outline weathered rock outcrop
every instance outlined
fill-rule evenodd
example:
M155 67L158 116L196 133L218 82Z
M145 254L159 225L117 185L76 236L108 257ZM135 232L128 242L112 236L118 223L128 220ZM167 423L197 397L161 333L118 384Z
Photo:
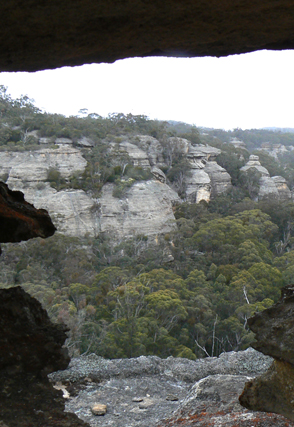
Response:
M88 196L83 190L62 191L58 191L51 187L47 181L48 177L48 171L53 170L59 172L62 178L68 178L75 172L83 171L87 163L83 157L80 150L73 147L71 140L67 139L67 143L59 141L59 148L46 148L35 151L19 152L0 152L0 167L3 175L7 175L7 182L10 188L24 192L27 200L38 208L45 207L49 212L58 230L64 233L75 236L83 236L86 234L95 235L97 231L96 211L93 208L95 201ZM40 236L45 238L46 234L38 234L30 237ZM45 210L41 211L45 216Z
M250 155L249 159L245 166L243 166L240 170L243 172L247 173L251 169L255 170L260 173L262 177L269 177L270 175L267 169L261 165L260 161L259 160L259 156L255 155Z
M210 161L206 163L204 170L209 176L211 180L212 188L211 195L212 197L224 193L228 191L232 188L231 178L227 171L222 167L218 165L216 161Z
M74 415L64 413L64 400L61 392L54 389L48 380L47 375L57 369L65 369L70 361L67 352L62 346L66 338L64 327L52 324L46 312L38 301L26 294L21 287L0 290L0 379L1 383L0 392L0 421L9 427L47 426L52 427L57 425L61 427L71 426L75 427L87 425Z
M83 171L87 163L83 157L80 150L75 148L70 144L63 144L56 148L46 148L34 151L16 152L0 152L0 162L1 174L9 176L6 183L16 189L23 188L25 182L29 182L31 187L34 183L36 185L47 180L48 171L51 169L55 169L59 171L62 177L67 178L75 172L79 171Z
M137 234L152 236L170 232L175 226L175 220L172 209L173 202L179 201L179 196L167 185L156 180L135 182L127 191L123 199L113 197L113 184L108 184L104 185L101 196L99 199L100 212L99 219L100 223L99 230L102 232L106 232L117 238L129 237L133 237Z
M149 161L147 152L141 149L134 144L131 143L127 141L125 141L119 144L119 151L123 153L123 152L127 153L131 160L133 165L136 166L144 168L150 168L150 163ZM115 148L116 144L114 144Z
M271 363L271 359L251 349L241 352L224 353L218 358L209 358L193 361L181 358L160 359L154 356L129 359L108 360L92 355L72 360L68 369L50 375L50 379L60 387L65 386L72 396L67 401L66 410L77 414L92 426L109 426L118 427L123 425L132 427L169 426L188 426L193 425L206 427L210 425L250 427L253 425L259 427L293 427L281 416L262 413L253 413L241 407L238 401L238 396L248 377L264 372ZM98 420L91 412L91 407L96 403L107 404L107 414Z
M54 234L55 230L56 230L46 210L42 209L37 209L32 205L25 201L23 193L19 191L11 191L6 184L0 182L0 219L1 223L0 232L0 242L18 242L36 237L48 237Z
M7 182L12 189L25 192L26 198L38 208L45 207L49 212L59 232L74 236L96 236L101 232L109 231L118 238L140 234L152 236L169 232L174 226L175 220L172 208L173 202L180 202L180 198L172 188L166 184L166 177L159 166L165 167L163 153L164 149L170 150L171 158L176 152L187 157L192 167L186 178L186 192L188 200L192 203L197 203L202 200L209 201L212 194L216 195L228 190L232 186L229 174L214 161L221 151L216 148L199 144L193 146L186 138L167 138L166 147L155 138L145 135L138 135L127 140L108 143L109 153L115 165L121 165L123 170L128 164L148 170L154 175L154 180L137 182L131 181L125 184L127 188L118 198L112 196L114 186L106 184L99 199L93 197L91 192L73 189L55 190L48 181L50 173L59 174L62 179L68 182L71 176L83 173L87 164L80 149L73 147L71 139L58 137L54 142L59 146L24 152L0 152L0 166L3 176L7 177Z
M271 178L275 183L277 190L278 190L279 198L281 201L288 200L292 198L291 192L288 187L286 180L286 179L280 176L275 176Z
M186 192L188 200L192 203L199 203L202 199L209 203L211 192L211 180L208 174L202 169L192 168L185 180L186 184Z
M186 193L189 201L196 204L202 200L209 201L211 197L218 195L227 191L232 187L230 176L224 168L217 164L216 159L221 152L222 151L214 147L202 145L193 145L189 144L187 154L187 158L189 161L191 166L191 170L185 179L186 185Z
M256 335L256 342L252 345L255 349L273 357L275 361L267 372L261 376L247 383L240 399L241 404L247 408L260 411L275 412L294 420L294 346L293 342L294 330L294 319L293 315L294 307L294 286L290 285L282 289L282 296L278 303L247 320L250 328Z
M147 152L148 157L150 165L152 166L159 165L163 163L163 148L162 146L157 139L148 135L137 135L135 138L136 143L143 151Z
M258 199L261 200L268 197L269 198L276 199L281 201L290 200L292 196L285 179L283 177L279 176L270 177L268 170L262 166L259 160L259 156L255 155L250 155L249 160L240 170L245 174L249 174L253 171L258 172L260 177L259 182Z

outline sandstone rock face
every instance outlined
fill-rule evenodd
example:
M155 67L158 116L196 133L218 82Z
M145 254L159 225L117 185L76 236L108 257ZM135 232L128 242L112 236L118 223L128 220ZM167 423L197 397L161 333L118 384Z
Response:
M124 152L126 152L129 156L134 166L138 166L144 168L150 168L150 163L148 158L148 154L146 152L135 145L130 143L130 142L125 141L119 144L119 151Z
M16 189L23 189L23 182L37 183L46 181L49 168L57 169L60 172L61 176L67 178L75 172L79 171L83 171L87 163L85 159L83 158L79 149L74 148L70 145L61 145L59 148L53 149L44 148L36 151L16 152L0 152L0 165L2 173L8 174L8 178L7 183Z
M202 145L192 145L190 144L188 148L187 157L191 166L191 170L186 180L187 189L186 190L188 200L193 203L197 203L202 200L209 201L212 196L218 195L229 190L232 186L230 176L225 169L218 165L215 160L221 152L218 148Z
M133 427L188 426L206 427L210 425L225 427L253 427L293 427L281 416L262 413L254 413L241 407L238 401L238 396L248 378L259 373L263 373L270 365L271 359L251 349L241 352L224 353L218 358L207 358L194 361L181 358L173 358L161 359L155 356L143 356L131 359L106 360L95 355L91 355L72 360L67 370L50 374L51 381L66 384L69 391L74 394L67 401L66 411L77 413L92 426L106 427L110 425L114 427L125 426ZM107 404L107 414L98 421L91 412L91 408L98 398L102 404Z
M48 380L47 374L57 369L65 369L70 361L67 352L62 346L66 338L64 327L52 324L46 312L38 301L26 294L20 286L8 289L0 289L1 316L0 321L0 378L1 382L0 395L0 424L12 427L24 427L41 425L51 427L58 425L62 427L71 426L75 427L87 425L72 414L64 414L64 402L61 392L54 389Z
M58 148L42 148L38 151L24 152L0 152L0 166L2 173L8 177L7 182L12 189L25 192L27 200L38 208L44 207L48 210L58 231L73 236L96 236L101 232L108 232L120 239L124 236L133 237L137 234L143 234L149 236L154 236L167 233L173 229L175 222L172 206L175 202L181 202L176 192L166 184L166 176L158 166L164 161L163 154L163 146L157 139L144 135L137 135L129 141L113 142L109 143L111 156L114 156L114 161L124 167L129 164L151 171L155 179L148 181L135 182L119 199L112 196L113 185L106 184L99 199L94 199L89 191L67 189L58 191L50 186L48 179L48 173L53 170L60 173L61 177L67 180L74 174L82 173L87 164L79 148L73 148L71 139L65 138L59 138L54 142L58 143ZM216 163L215 159L220 152L217 148L202 145L192 146L188 140L180 138L168 138L167 142L172 155L173 150L180 151L182 155L186 155L191 165L191 169L186 178L186 189L187 199L192 203L198 203L202 200L209 202L211 194L216 195L228 190L231 186L230 178L227 172ZM81 139L81 145L90 149L91 140Z
M267 197L274 198L281 201L291 200L292 196L287 184L285 178L280 176L268 177L264 176L260 178L259 185L260 185L258 195L258 199L260 200Z
M166 183L166 177L162 170L154 166L151 170L151 172L155 178L159 181L163 183Z
M147 153L150 165L153 166L158 165L163 163L163 148L162 146L156 138L146 135L137 135L135 138L136 142L141 149Z
M38 207L45 206L49 211L53 221L59 232L63 233L67 235L81 237L86 235L93 236L98 235L99 229L99 205L96 199L93 199L82 190L66 190L58 191L50 187L49 183L46 183L44 188L40 190L36 189L36 187L30 187L24 191L26 191L26 197L34 203Z
M290 200L292 197L291 193L286 182L285 178L284 178L280 176L275 176L271 178L275 183L277 190L278 190L279 198L281 201Z
M36 209L35 207L24 200L24 195L19 191L11 191L6 184L0 182L0 219L1 223L0 232L0 242L18 242L36 237L48 237L53 235L56 229L51 220L46 210L42 209Z
M269 173L267 169L261 165L260 161L259 160L259 156L255 155L250 155L249 160L246 164L246 165L241 168L240 170L244 172L247 172L252 168L259 172L262 176L263 177L269 177Z
M192 168L190 172L188 177L186 179L186 192L188 200L192 203L198 203L202 200L209 202L210 198L211 190L211 180L208 174L202 169L196 169Z
M241 404L250 409L267 411L279 413L293 420L294 420L294 348L293 342L294 326L293 314L294 306L294 286L290 285L282 289L282 296L278 303L247 320L250 328L256 335L256 341L253 345L256 349L275 358L275 361L269 370L261 376L247 383L240 399Z
M189 147L191 145L189 141L187 139L176 137L170 137L169 139L168 137L168 142L172 149L176 150L182 154L185 155L188 153Z
M108 184L104 185L101 196L99 200L100 208L100 232L107 232L120 238L127 237L133 237L137 234L141 234L149 236L156 236L157 234L168 233L175 227L175 221L172 209L172 204L179 200L179 196L167 185L158 181L151 180L149 181L143 181L135 183L127 192L123 199L119 199L112 196L113 188L113 184Z
M211 196L215 196L223 193L229 191L232 187L231 181L231 177L230 176L226 170L216 163L216 161L210 161L206 163L204 170L209 176L211 180L212 185L212 189Z
M38 208L46 208L52 217L58 230L69 235L76 236L83 236L88 233L92 236L96 234L97 226L97 216L94 207L96 202L88 196L83 190L63 191L58 192L54 189L46 182L48 173L52 169L58 170L63 178L69 178L74 172L83 171L87 163L81 154L80 150L74 148L69 144L61 144L59 148L55 149L41 149L37 151L29 152L0 152L0 168L8 177L7 182L13 190L20 190L24 192L28 201L34 204Z
M3 23L0 33L0 71L35 71L40 69L79 65L86 63L101 62L109 62L128 57L155 55L172 56L220 56L246 52L262 49L290 49L294 47L292 28L294 27L293 4L290 0L282 0L277 3L266 0L255 2L248 0L237 5L235 1L231 0L221 3L217 0L194 2L187 0L176 3L169 0L155 0L151 4L138 1L117 2L112 0L108 2L94 2L90 0L79 1L59 0L58 9L54 3L46 3L36 0L31 3L19 3L14 0L0 7L0 13Z
M276 199L282 201L290 200L292 197L291 193L287 185L286 181L283 177L279 176L270 177L268 170L261 165L258 156L254 155L250 155L249 160L246 165L239 169L245 173L250 174L250 171L253 170L257 171L261 176L259 181L259 185L258 198L260 200L267 197Z
M274 180L268 176L264 176L260 178L259 184L258 199L260 200L266 197L275 198L275 199L279 199L279 193L276 184Z

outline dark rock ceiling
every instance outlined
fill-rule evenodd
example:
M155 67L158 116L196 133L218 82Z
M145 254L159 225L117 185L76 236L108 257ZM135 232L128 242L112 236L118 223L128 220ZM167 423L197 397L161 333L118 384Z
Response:
M161 0L52 0L48 1L34 0L11 0L0 4L1 25L0 30L0 71L31 71L96 62L110 62L127 57L160 55L165 56L221 56L263 49L292 49L294 45L294 0Z

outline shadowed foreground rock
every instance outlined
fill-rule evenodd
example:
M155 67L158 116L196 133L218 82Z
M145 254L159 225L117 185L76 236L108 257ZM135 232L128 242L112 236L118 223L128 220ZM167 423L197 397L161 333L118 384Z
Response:
M245 388L239 399L240 403L246 408L258 411L276 412L294 420L294 285L290 285L282 289L282 295L278 303L266 310L257 314L248 320L248 324L250 328L256 335L256 342L252 345L255 349L273 357L275 360L267 372L260 376L246 383Z
M257 1L249 0L238 1L232 0L148 0L101 1L85 0L53 0L49 1L33 0L21 1L12 0L0 3L0 14L2 24L0 28L0 71L30 71L96 62L112 62L121 58L141 56L219 56L247 52L260 49L293 49L294 45L294 5L293 0L261 0Z
M70 361L67 352L62 346L66 338L65 329L61 326L52 324L46 312L38 301L28 295L19 287L9 289L0 289L0 309L1 313L0 322L0 426L15 427L44 426L78 427L87 425L72 414L64 414L64 401L61 391L55 390L48 381L47 374L57 369L65 369Z
M23 193L19 191L11 191L6 184L0 182L0 243L11 242L18 242L32 238L37 237L45 238L53 235L56 230L47 211L43 209L37 209L32 205L25 201Z

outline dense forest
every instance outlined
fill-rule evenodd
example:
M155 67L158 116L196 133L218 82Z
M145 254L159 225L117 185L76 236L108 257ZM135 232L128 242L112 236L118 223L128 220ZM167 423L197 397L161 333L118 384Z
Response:
M247 349L254 337L248 328L247 319L255 312L262 311L278 300L281 287L291 283L294 270L294 204L291 200L281 203L274 199L254 201L251 196L253 182L244 178L240 171L251 153L257 153L270 174L283 176L292 190L294 182L294 163L291 155L274 158L260 149L263 143L294 146L294 134L267 130L236 130L227 132L222 130L202 129L180 123L151 120L144 116L113 114L106 118L83 111L76 118L41 112L27 96L13 100L5 87L0 86L0 150L11 151L39 150L41 145L35 135L50 138L50 146L54 147L56 138L70 138L75 145L83 137L90 138L94 146L83 151L87 166L84 172L66 181L53 171L48 179L57 190L64 188L79 188L98 196L104 182L115 182L121 198L122 168L107 151L108 143L126 137L134 141L137 134L153 136L164 143L168 135L186 138L194 144L209 144L223 150L217 161L231 174L233 187L230 192L214 198L208 203L189 204L182 189L182 202L173 207L177 226L172 232L158 237L157 246L149 245L147 236L138 235L131 239L113 243L107 235L79 238L58 234L46 240L36 239L18 244L4 244L1 259L1 287L21 286L40 301L54 321L66 323L70 330L67 345L73 355L93 352L106 358L132 357L147 355L186 357L191 359L219 355L222 351ZM185 160L175 151L165 171L168 180L174 184L179 173L185 170ZM125 173L134 180L150 179L148 174L144 169L130 167ZM241 148L229 143L233 137L242 140L246 146ZM166 144L166 159L170 158L170 147ZM166 257L167 249L173 258Z

